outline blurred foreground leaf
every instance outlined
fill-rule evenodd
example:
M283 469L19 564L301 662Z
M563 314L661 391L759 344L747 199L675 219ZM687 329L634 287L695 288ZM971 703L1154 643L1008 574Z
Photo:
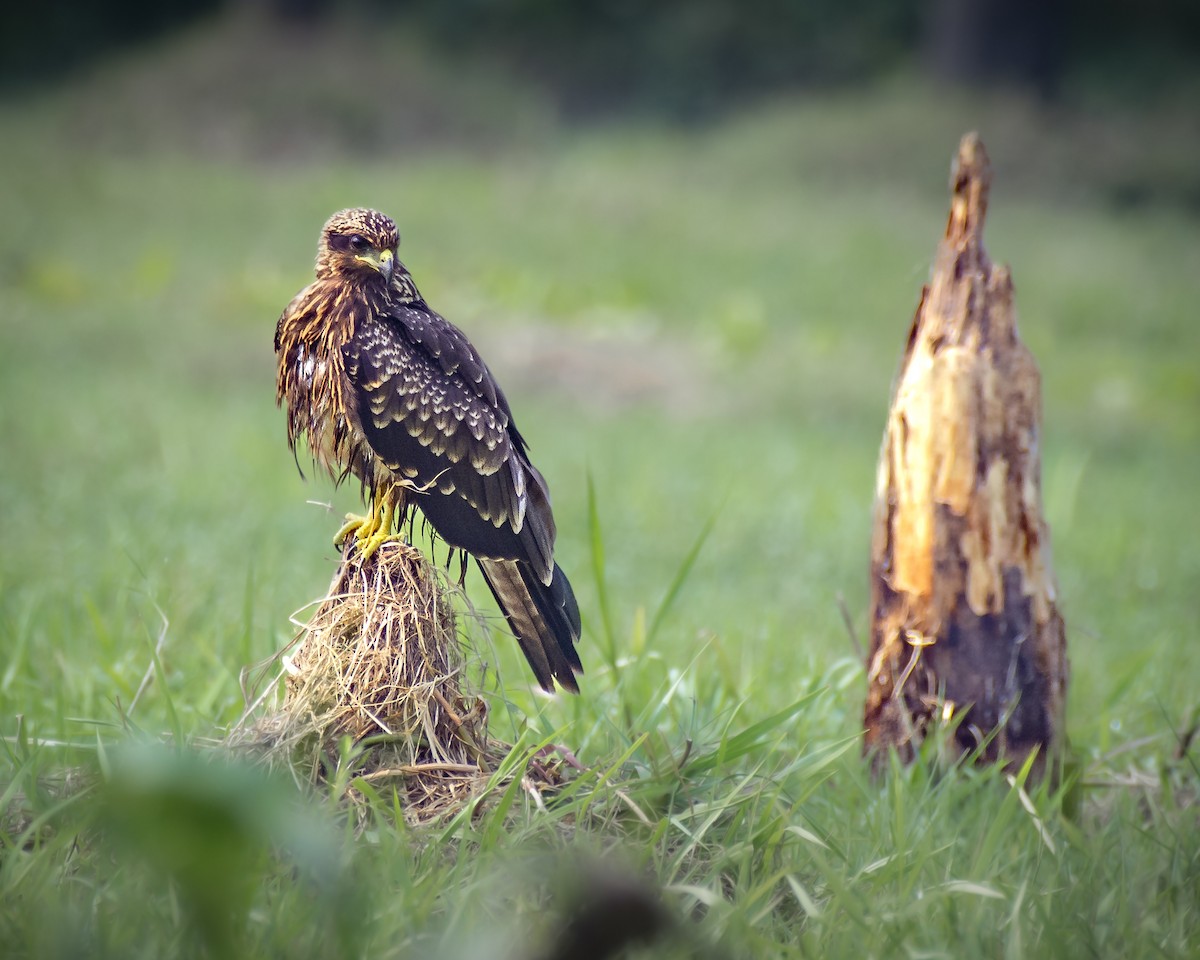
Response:
M134 746L111 754L111 773L99 793L99 825L121 870L148 870L152 877L172 885L187 921L215 957L243 956L238 946L255 895L277 875L291 872L321 892L343 890L338 847L327 822L320 821L291 785L250 766L192 752Z

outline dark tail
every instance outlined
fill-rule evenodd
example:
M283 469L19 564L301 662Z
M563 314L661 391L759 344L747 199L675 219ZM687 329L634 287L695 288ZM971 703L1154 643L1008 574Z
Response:
M510 560L477 559L478 565L520 645L540 686L548 692L553 692L555 679L565 689L576 692L580 689L574 675L583 671L575 646L581 631L580 617L576 600L568 580L556 564L549 586L541 583L527 564Z

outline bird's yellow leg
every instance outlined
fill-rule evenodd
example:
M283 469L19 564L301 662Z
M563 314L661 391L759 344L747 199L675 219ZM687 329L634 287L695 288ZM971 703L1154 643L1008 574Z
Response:
M368 516L353 514L346 515L344 524L335 535L333 542L335 546L342 546L349 535L361 536L365 530L365 535L370 535L378 526L380 522L378 500L372 499L371 512Z
M359 541L360 560L365 561L371 557L385 541L391 538L395 512L395 499L389 495L383 498L382 508L373 507L372 515L376 520L374 528L368 532L364 527L360 527L356 535Z
M349 536L353 535L357 539L361 560L365 561L391 536L396 509L396 501L392 491L388 490L372 496L371 513L366 517L348 513L345 523L335 535L334 546L341 546Z

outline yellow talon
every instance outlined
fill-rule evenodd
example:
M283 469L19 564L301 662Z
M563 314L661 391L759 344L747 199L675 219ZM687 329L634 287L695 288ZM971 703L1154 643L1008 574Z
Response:
M392 537L392 529L395 509L393 500L389 497L384 499L382 510L374 510L373 515L376 519L375 528L364 535L364 528L360 527L357 534L361 561L365 562L378 550L380 546Z
M347 537L370 524L371 518L355 514L347 514L345 523L334 536L333 541L334 546L339 547L343 545Z
M342 546L347 538L353 534L357 541L361 561L366 561L378 550L380 546L393 536L392 531L395 513L395 503L391 496L374 496L372 500L371 512L367 517L351 514L347 515L346 522L335 535L334 546Z

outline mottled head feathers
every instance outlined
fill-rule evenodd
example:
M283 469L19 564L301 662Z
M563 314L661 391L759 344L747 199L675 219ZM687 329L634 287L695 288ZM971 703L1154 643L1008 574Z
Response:
M385 279L390 279L400 238L398 230L393 220L380 212L364 208L342 210L332 215L321 230L315 273L320 279L337 275L348 277L368 277L381 273Z

